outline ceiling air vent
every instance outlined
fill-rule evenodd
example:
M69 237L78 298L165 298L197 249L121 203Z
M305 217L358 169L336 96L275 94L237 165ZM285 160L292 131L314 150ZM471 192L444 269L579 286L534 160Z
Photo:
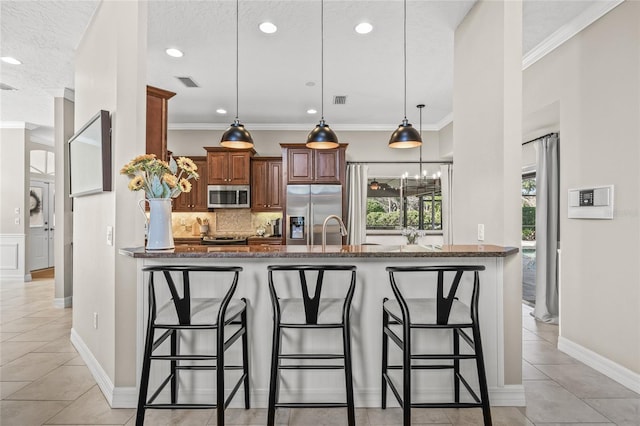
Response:
M200 87L191 77L175 77L180 81L187 87L191 88Z
M346 104L347 96L345 95L336 95L335 97L334 95L333 104L336 105L342 105Z
M4 90L8 91L17 90L17 89L9 85L2 83L0 83L0 90Z

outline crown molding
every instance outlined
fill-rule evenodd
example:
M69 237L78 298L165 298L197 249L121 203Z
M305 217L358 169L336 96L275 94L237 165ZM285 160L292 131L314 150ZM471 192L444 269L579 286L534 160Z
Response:
M623 2L625 0L609 0L597 2L571 21L560 28L523 56L523 65L522 69L525 70L574 36Z
M452 122L453 122L453 112L450 112L438 122L436 123L434 127L436 127L438 132L439 131L441 130L445 127Z
M316 124L270 123L244 123L245 128L251 131L310 131ZM331 125L334 131L379 131L392 132L397 126L397 124L340 124L338 125ZM223 131L227 129L230 125L219 123L168 123L168 130L200 130ZM437 125L423 125L423 131L438 131L441 127Z
M0 122L0 128L5 129L20 129L33 130L41 126L32 123L24 122L10 122L6 121L4 122Z
M65 88L46 89L46 92L50 94L55 98L63 98L72 102L75 102L75 93L73 89L70 89L65 87Z

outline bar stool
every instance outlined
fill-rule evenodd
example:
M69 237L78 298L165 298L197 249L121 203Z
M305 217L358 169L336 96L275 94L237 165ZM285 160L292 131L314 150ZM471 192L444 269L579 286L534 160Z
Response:
M136 420L136 426L144 425L145 409L172 409L176 408L197 409L217 408L217 425L224 425L224 410L236 393L240 386L244 384L244 398L245 408L250 408L249 399L249 375L248 364L246 299L233 299L241 267L185 266L152 266L143 268L143 272L149 272L149 311ZM216 404L178 403L179 373L183 370L216 370ZM181 331L195 332L215 331L215 354L185 354L180 351ZM170 362L170 373L162 382L148 400L147 398L151 361L162 360ZM225 364L225 353L240 337L242 344L242 366ZM196 286L190 282L193 276L207 274L206 281L198 281L198 287L205 287L223 296L212 298L192 297L192 292ZM229 396L225 399L225 370L242 370L242 375L231 391ZM154 403L156 398L170 381L170 403ZM156 296L157 292L166 292L167 288L172 298L159 306ZM225 338L225 331L230 327L236 329L229 338ZM170 338L169 348L160 351L161 345ZM165 279L156 280L156 272ZM213 361L203 366L199 361ZM168 287L161 286L157 281L163 281ZM156 331L163 333L156 338Z
M407 426L411 425L411 408L423 408L427 407L446 408L482 407L485 426L492 426L488 392L478 317L479 281L479 272L484 270L485 266L418 266L414 267L387 267L391 285L396 300L383 299L382 377L382 409L386 408L387 384L403 409L403 424ZM421 369L452 369L454 382L454 402L413 403L411 399L411 371ZM411 331L426 329L451 329L453 339L453 353L437 354L412 353ZM420 272L437 274L436 298L405 298L397 282L402 274L414 274ZM480 392L479 398L467 381L460 373L460 360L475 359ZM463 272L473 272L473 286L469 304L463 303L457 296ZM389 338L400 347L402 354L402 365L388 365L388 346ZM403 384L401 392L387 373L391 369L402 370ZM475 402L460 402L460 385L461 381ZM473 354L461 354L460 349L460 337L473 348ZM428 365L412 362L415 360L445 360L452 361L444 364ZM405 285L405 289L410 284L421 286L434 283L415 279ZM448 289L444 286L445 272L448 278L455 273ZM399 326L402 331L400 335L393 331L391 326ZM465 330L471 329L471 337ZM410 278L405 276L404 283Z
M274 323L268 414L268 426L274 426L276 408L283 407L296 408L327 407L347 407L348 426L355 426L355 409L353 392L350 335L350 310L355 287L356 267L344 265L278 265L268 267L268 280L273 309ZM312 370L345 369L346 403L311 403L279 402L280 371L285 369L300 370L307 369ZM284 329L342 329L343 353L282 353L281 342ZM276 281L275 274L280 288L291 283L292 277L300 286L302 298L280 298L276 290ZM323 298L321 293L325 282L332 286L346 286L345 296L341 298ZM333 359L343 359L343 364L283 365L282 360L331 360ZM306 273L317 273L315 288L311 298ZM295 281L289 288L297 288ZM327 274L330 278L323 280Z

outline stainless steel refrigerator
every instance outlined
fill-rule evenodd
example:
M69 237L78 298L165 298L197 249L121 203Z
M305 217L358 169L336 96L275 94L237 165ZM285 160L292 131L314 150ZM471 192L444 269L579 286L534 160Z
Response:
M336 215L342 218L342 185L287 185L285 225L286 229L286 245L322 245L322 228L324 220L330 215ZM338 222L332 219L327 225L326 245L342 245L342 238Z

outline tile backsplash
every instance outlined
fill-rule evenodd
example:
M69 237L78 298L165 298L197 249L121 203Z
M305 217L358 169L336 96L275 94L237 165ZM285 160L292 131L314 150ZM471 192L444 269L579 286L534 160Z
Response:
M222 236L228 235L239 236L248 236L255 235L258 228L264 228L268 234L270 231L267 223L278 218L282 218L282 213L252 213L250 209L216 209L215 212L199 212L195 213L181 212L176 212L172 213L172 220L173 236L179 238L198 237L202 231L197 219L199 217L203 223L205 219L208 219L209 227L207 235L213 236L217 235Z

